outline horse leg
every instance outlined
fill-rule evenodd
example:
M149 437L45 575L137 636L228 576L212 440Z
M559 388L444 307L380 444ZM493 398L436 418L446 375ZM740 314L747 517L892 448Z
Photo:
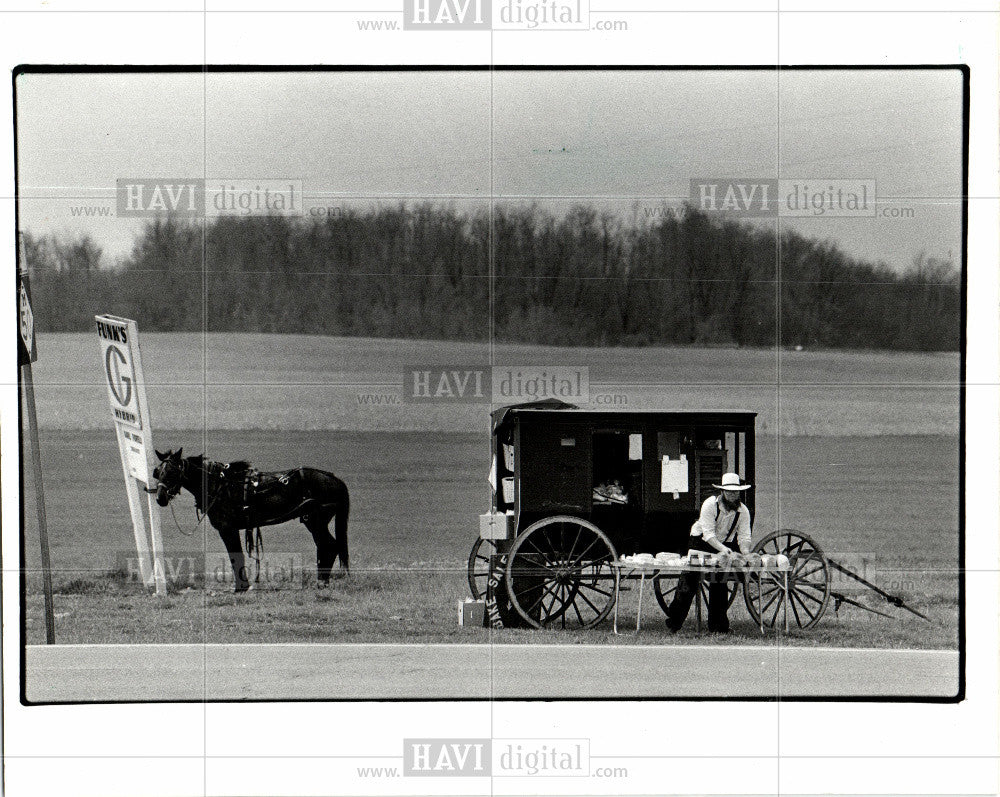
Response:
M244 592L248 590L250 585L238 528L227 528L218 530L228 552L234 575L234 592Z
M337 550L340 561L340 567L345 573L349 573L348 527L349 509L349 498L345 487L344 495L335 510L334 517Z
M325 587L329 585L333 563L337 555L337 544L328 528L329 518L322 515L314 515L303 521L311 533L317 548L317 572L318 586Z

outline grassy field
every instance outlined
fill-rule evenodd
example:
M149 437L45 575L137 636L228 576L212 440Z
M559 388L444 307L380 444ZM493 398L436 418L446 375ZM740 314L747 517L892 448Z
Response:
M122 558L135 550L94 335L42 335L36 373L59 642L297 641L444 641L505 640L578 643L611 640L609 627L575 633L457 629L454 602L466 595L465 562L477 533L477 515L489 506L487 404L415 405L399 401L403 370L418 365L480 366L490 361L486 345L292 336L143 334L142 341L156 445L225 460L247 458L265 470L308 465L337 472L351 487L351 576L319 594L310 585L314 548L307 532L297 522L265 530L268 555L297 557L306 567L298 589L264 590L238 598L214 582L172 588L167 598L155 599L121 574ZM892 621L845 607L837 619L831 609L817 628L785 640L797 644L951 648L957 646L958 355L817 352L711 349L568 349L508 346L493 351L497 364L588 365L592 395L617 395L619 408L734 408L758 411L757 536L779 527L808 531L833 557L865 563L867 576L910 600L933 619L930 624L897 610ZM162 518L167 555L203 552L218 558L224 549L214 529L195 526L192 498L184 494ZM28 572L27 628L30 643L44 639L34 513L26 512L24 533ZM660 610L651 599L645 605L649 631L639 641L664 642ZM735 635L760 641L741 605L733 611ZM397 399L374 407L358 400L369 393ZM634 617L635 593L623 595L623 617ZM26 507L34 500L31 482L25 485ZM671 640L683 643L696 638L687 632Z
M264 530L269 556L300 555L306 573L295 589L263 590L247 596L231 596L227 585L211 583L173 589L166 599L155 599L117 573L117 553L135 554L117 455L107 433L51 431L42 438L55 579L58 638L63 642L270 641L446 641L505 640L576 643L613 640L608 625L585 633L504 631L501 635L455 627L455 601L466 596L465 560L477 534L476 515L488 505L486 436L456 433L230 432L164 434L163 445L208 452L223 460L247 455L263 467L277 468L305 464L331 469L347 481L352 491L351 543L352 575L319 594L311 586L314 549L308 533L296 522ZM931 624L895 609L896 620L882 619L845 606L837 620L831 609L818 627L785 640L793 644L949 648L957 646L957 441L950 437L761 438L758 449L757 536L780 526L808 531L834 558L867 563L867 577L904 596L933 619ZM224 548L213 529L195 526L193 499L185 494L175 500L178 529L170 512L164 513L164 543L168 555L204 550L218 560ZM28 601L28 640L41 642L44 631L39 579L32 573ZM643 606L649 629L639 642L665 641L661 614L653 599ZM733 612L735 634L755 643L759 639L741 603ZM29 567L38 567L37 536L30 515L26 519L26 545ZM635 617L635 592L623 596L623 618ZM688 631L673 641L703 640Z
M486 404L412 404L401 401L404 369L420 366L482 367L490 363L487 344L400 340L327 338L319 336L140 334L154 428L226 430L267 429L370 431L374 430L483 432L486 425ZM757 411L759 434L846 436L933 434L958 434L958 354L795 351L681 348L605 349L528 346L496 346L493 359L497 365L572 365L589 367L592 402L614 400L614 406L635 409L737 409ZM94 334L40 335L41 356L35 368L40 424L49 429L109 429L107 397ZM363 403L374 395L379 403Z

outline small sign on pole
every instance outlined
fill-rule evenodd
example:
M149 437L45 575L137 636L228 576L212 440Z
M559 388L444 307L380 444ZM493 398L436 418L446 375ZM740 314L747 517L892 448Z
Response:
M95 319L101 355L101 367L105 380L122 464L142 579L147 586L154 586L158 595L166 594L159 510L152 495L145 490L151 485L151 472L154 466L151 427L138 339L138 329L135 321L110 315L97 315Z
M51 567L40 453L37 415L31 364L37 359L34 324L30 301L30 290L27 271L28 267L23 238L19 233L18 238L19 267L17 271L17 288L19 321L18 348L18 363L21 372L28 423L28 430L31 449L42 571L47 644L55 644L55 635L53 595L51 576Z

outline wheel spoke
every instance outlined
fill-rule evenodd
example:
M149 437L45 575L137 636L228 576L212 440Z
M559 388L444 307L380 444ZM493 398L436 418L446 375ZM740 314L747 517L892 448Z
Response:
M819 563L822 567L823 563L822 557L818 556L815 552L811 552L808 556L802 556L789 560L795 563L789 576L794 577L802 570L811 563Z
M527 563L517 565L513 572L520 577L529 576L540 577L550 579L554 577L554 568L546 565L536 565Z
M768 622L769 627L773 628L776 621L777 615L783 604L782 601L777 601L772 605L774 606L773 611L769 623ZM782 595L781 591L775 595L775 599L776 598Z
M796 620L797 625L801 628L802 627L802 623L795 605L794 600L789 599L789 602ZM791 598L791 593L789 593L789 598ZM776 610L775 615L778 614Z
M762 617L764 614L774 601L782 594L780 590L777 590L772 597L768 600L766 604L762 604L759 610L759 613Z
M581 562L582 562L586 554L595 545L600 542L600 538L595 537L587 547L583 551L570 565L570 566L575 568Z
M542 585L542 594L538 598L527 611L529 615L544 599L546 597L546 593L554 594L553 590L549 586L548 584L544 583Z
M551 603L546 607L544 598L548 596L543 595L543 599L541 603L540 617L540 621L544 626L548 622L551 616L551 611L556 601L556 596L553 594Z
M816 573L825 571L825 567L821 564L813 569L790 578L790 580L796 581L802 581L807 580L808 577ZM823 580L825 584L825 576Z
M586 584L580 583L578 588L586 588L596 592L609 598L612 596L612 592L601 589L591 584Z
M547 579L539 583L530 584L519 590L514 590L514 594L518 597L534 591L540 588L546 588L551 579ZM537 603L532 606L533 609L537 604Z
M575 553L577 543L578 543L584 527L577 525L577 531L572 544L567 552L567 558L572 559Z
M563 614L564 616L566 607L564 598L558 594L554 589L551 593L552 599L546 612L543 625Z
M802 600L796 593L793 589L793 591L789 593L792 599L793 607L796 599L802 607L803 611L808 614L811 620L815 621L816 617L808 608Z
M554 539L555 530L546 529L545 531L544 538L553 558L560 559L564 556L564 552L562 548L557 546L556 542Z
M757 590L751 590L751 594L756 597L764 598L769 596L776 592L780 592L783 588L780 584L769 584L765 585L760 585Z
M548 558L545 552L538 548L534 540L529 538L524 540L525 547L530 544L533 549L537 555L545 559Z
M807 592L803 592L798 590L799 586L804 586L802 585L796 585L793 589L795 590L801 601L803 597L804 598L808 598L816 602L817 604L822 605L823 601L822 599L812 594Z
M824 584L816 584L805 582L795 582L789 584L789 588L801 591L803 594L807 594L821 601L829 593ZM804 591L808 589L815 590L816 594Z
M800 538L799 541L793 544L791 541L791 536L787 535L788 543L784 553L790 559L798 556L798 553L793 556L792 551L797 549L801 550L804 545L807 544L805 540Z
M600 615L601 611L581 592L577 591L577 596L583 599L591 608L595 613L596 615ZM574 604L575 606L575 599Z

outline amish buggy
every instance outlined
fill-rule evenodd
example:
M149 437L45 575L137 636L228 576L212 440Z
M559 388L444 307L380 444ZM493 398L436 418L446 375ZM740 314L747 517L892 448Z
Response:
M690 530L705 499L713 494L724 473L738 473L744 483L755 484L755 413L722 411L594 411L552 400L499 408L492 413L490 484L493 488L490 511L480 516L480 532L468 559L468 580L473 599L486 598L488 620L508 626L589 628L602 622L613 610L622 577L618 558L643 553L686 554ZM733 579L729 583L730 606L742 587L747 610L756 624L773 629L778 618L791 616L799 629L811 628L820 620L832 601L837 609L843 602L883 615L831 587L833 570L855 579L897 607L925 616L826 556L818 543L804 531L778 530L759 537L752 549L757 555L788 558L787 580L780 589L759 579ZM680 582L679 573L661 572L652 580L657 603L666 611ZM752 488L745 491L743 501L754 518L756 497ZM700 600L707 599L708 584L702 582Z
M153 473L157 485L148 491L155 493L157 504L165 508L182 488L194 495L199 522L206 516L219 533L228 552L234 575L234 591L245 592L250 586L240 535L244 531L248 556L257 556L259 578L259 558L262 547L260 527L298 519L311 533L317 549L317 577L319 587L329 585L334 563L339 558L342 571L349 571L348 528L350 504L348 487L334 474L313 468L304 467L278 472L259 471L245 461L225 463L208 460L201 455L185 457L179 451L156 452L159 462ZM329 531L330 520L334 521L334 536Z

